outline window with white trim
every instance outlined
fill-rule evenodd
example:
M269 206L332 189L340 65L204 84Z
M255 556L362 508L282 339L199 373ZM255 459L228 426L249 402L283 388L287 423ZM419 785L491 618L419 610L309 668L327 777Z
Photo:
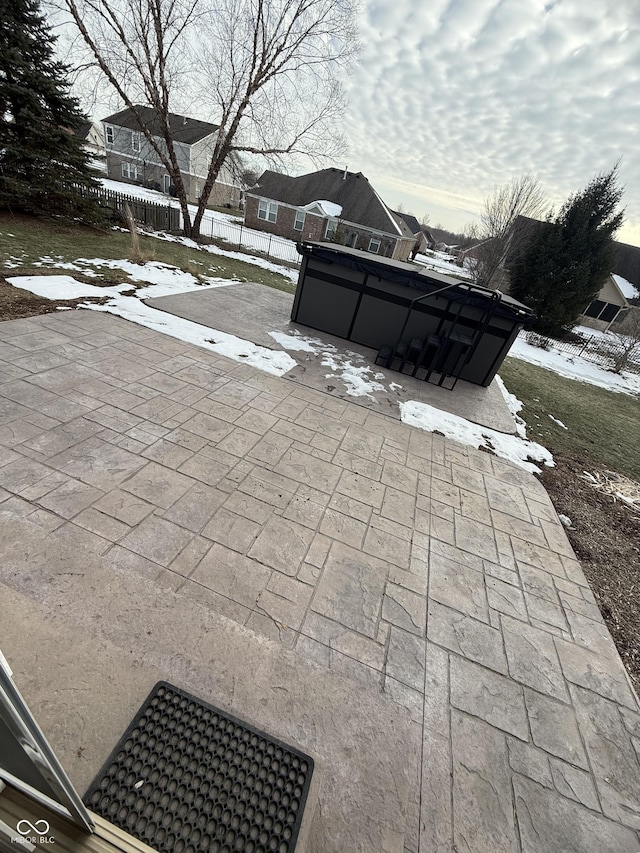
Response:
M330 241L334 237L337 230L338 222L336 219L329 219L327 222L325 232L325 239Z
M277 203L263 199L259 199L258 218L270 222L275 223L277 219L277 211L278 207Z
M132 163L126 162L122 162L122 176L130 180L138 180L138 169L136 165Z
M381 240L379 236L375 236L370 239L368 251L372 253L379 253L381 245Z
M298 231L302 231L304 227L305 219L305 212L303 211L297 210L295 216L293 228Z
M131 140L131 146L133 151L140 152L140 135L138 132L132 131Z
M106 126L105 131L106 144L113 144L114 140L114 128L111 126Z

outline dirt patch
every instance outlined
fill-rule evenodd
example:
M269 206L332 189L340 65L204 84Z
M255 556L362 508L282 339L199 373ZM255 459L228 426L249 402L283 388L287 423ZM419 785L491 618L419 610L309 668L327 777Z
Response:
M566 531L620 654L636 688L640 693L640 634L639 630L640 598L640 513L606 491L597 488L584 478L585 464L577 460L554 454L556 467L544 471L541 479L551 498L558 513L570 517L572 524ZM599 471L589 466L588 471L597 481L611 479L611 472Z
M30 317L36 315L54 312L59 306L76 308L76 301L53 301L33 294L28 291L11 286L4 278L0 277L0 321Z
M73 300L52 300L11 285L5 279L0 276L0 321L24 318L42 314L55 312L62 307L66 308L77 309L80 303L90 303L103 304L111 297L83 297ZM76 274L76 279L81 282L89 283L95 286L111 286L119 282L105 280L91 281ZM38 275L57 274L42 271L29 270L19 275ZM136 288L138 283L132 283L132 288Z

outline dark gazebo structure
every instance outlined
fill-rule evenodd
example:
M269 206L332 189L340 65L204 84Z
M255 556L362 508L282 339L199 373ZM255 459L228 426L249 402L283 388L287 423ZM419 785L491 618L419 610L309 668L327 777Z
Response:
M452 389L459 378L486 387L491 383L521 328L535 319L532 310L504 294L427 270L419 264L395 261L335 244L306 242L297 245L303 258L291 317L294 321L377 350L376 363Z

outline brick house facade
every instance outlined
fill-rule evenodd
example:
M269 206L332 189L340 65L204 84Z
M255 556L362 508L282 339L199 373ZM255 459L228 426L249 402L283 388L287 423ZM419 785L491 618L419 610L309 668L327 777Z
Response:
M350 173L335 169L326 169L307 175L292 177L272 172L264 172L256 186L246 193L244 223L248 226L294 240L330 241L397 260L408 260L417 241L403 219L389 209L361 173Z

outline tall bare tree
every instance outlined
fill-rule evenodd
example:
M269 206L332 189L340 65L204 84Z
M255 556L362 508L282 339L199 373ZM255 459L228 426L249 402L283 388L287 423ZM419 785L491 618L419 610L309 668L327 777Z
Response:
M485 200L483 210L478 224L473 235L477 242L473 255L475 260L472 270L475 282L486 287L491 287L496 274L508 255L516 255L519 250L518 241L525 241L527 237L526 229L518 230L514 228L518 216L537 218L544 216L547 206L543 190L537 178L527 173L494 190L493 194Z
M344 149L337 122L345 106L337 71L357 52L355 13L358 0L56 0L73 21L89 57L84 66L92 65L129 110L141 104L151 107L162 134L158 140L142 120L140 129L171 177L182 210L185 235L198 238L202 216L217 177L228 158L239 157L243 152L276 160L282 156L299 154L329 156ZM209 154L207 173L195 216L191 218L170 122L170 113L189 103L196 104L197 117L220 126Z

